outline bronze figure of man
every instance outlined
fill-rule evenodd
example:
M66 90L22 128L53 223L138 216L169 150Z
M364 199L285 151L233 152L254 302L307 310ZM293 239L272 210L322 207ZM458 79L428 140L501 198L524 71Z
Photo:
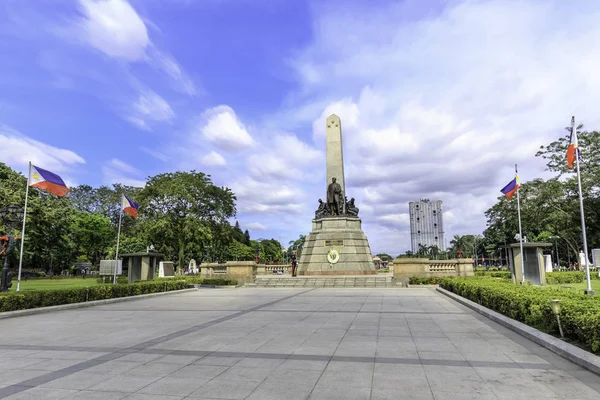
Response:
M340 199L343 199L342 190L340 184L337 183L335 177L332 177L332 183L328 186L327 195L327 204L329 209L333 215L340 215L343 211L343 205L340 201Z

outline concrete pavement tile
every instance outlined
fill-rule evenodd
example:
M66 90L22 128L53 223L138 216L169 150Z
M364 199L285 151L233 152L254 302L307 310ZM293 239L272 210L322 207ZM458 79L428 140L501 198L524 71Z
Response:
M127 362L116 359L118 360L111 361L91 367L85 370L88 372L92 372L101 374L116 375L127 372L144 364L140 362Z
M258 381L262 381L272 373L272 369L267 369L244 367L240 367L236 366L231 367L227 370L219 375L219 380L239 380Z
M304 360L286 359L278 368L278 370L292 369L295 370L315 370L320 371L324 370L328 363L328 361L320 360Z
M201 387L190 395L189 398L195 398L199 397L203 398L226 399L230 399L234 400L241 399L245 399L252 391L258 387L261 381L234 380L236 381L213 379Z
M179 378L191 379L208 380L213 379L223 372L229 368L225 366L196 365L188 365L178 370L170 375Z
M20 367L24 369L41 370L50 371L54 371L69 367L76 364L80 362L80 360L70 359L49 359L51 360L46 360L39 362L33 364L25 367Z
M134 393L124 398L123 400L181 400L185 397L180 396L162 395L151 394L139 393Z
M93 390L121 392L126 392L130 393L135 392L159 379L161 376L138 376L126 374L122 374L117 376L114 376L103 382L97 385L94 385L88 389Z
M77 390L56 389L35 387L16 394L6 397L7 400L55 400L62 399L69 395L77 393Z
M193 365L201 365L224 366L232 366L236 364L246 357L226 357L210 356L206 356L201 359L193 363Z
M319 384L315 387L308 400L369 400L371 395L371 387L351 387L338 385L332 386Z
M48 382L39 386L40 387L83 390L109 379L111 375L106 375L92 372L82 371Z
M69 395L60 400L120 400L129 395L129 393L112 392L98 391L93 391L83 390L73 394Z
M492 393L465 393L443 392L433 391L433 396L435 400L498 400L498 397Z
M208 379L182 378L169 376L160 379L141 389L137 393L153 394L160 395L187 396L198 389L199 387L208 382Z
M165 364L157 362L153 362L144 364L128 371L127 372L128 375L139 376L150 376L159 378L173 373L183 368L183 365L175 364Z
M410 388L399 389L379 388L374 387L371 396L371 400L396 400L400 399L405 400L434 400L432 392L428 390L426 391L421 391L416 389Z

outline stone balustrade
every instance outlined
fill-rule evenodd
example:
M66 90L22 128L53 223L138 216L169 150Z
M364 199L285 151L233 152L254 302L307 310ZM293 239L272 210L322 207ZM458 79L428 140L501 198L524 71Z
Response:
M291 265L273 265L257 264L253 261L229 261L224 263L202 263L199 267L201 277L210 278L230 278L238 280L240 283L253 282L257 275L275 275L279 270L284 274L291 274Z
M467 276L474 276L472 261L471 259L430 260L423 258L396 258L393 263L393 271L395 279L403 278L418 277Z

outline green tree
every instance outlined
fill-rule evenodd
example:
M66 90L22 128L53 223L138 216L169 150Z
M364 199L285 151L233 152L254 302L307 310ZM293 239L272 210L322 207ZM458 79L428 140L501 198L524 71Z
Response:
M141 219L149 220L146 226L149 237L158 249L174 260L181 267L186 266L186 254L205 254L211 245L216 254L224 252L227 244L223 246L224 233L229 226L228 219L234 217L236 212L235 202L236 198L230 189L213 185L210 177L200 172L192 171L160 174L149 179L146 185L139 195Z
M392 257L388 254L384 253L380 253L380 254L375 255L378 256L381 260L382 261L386 262L392 260Z
M287 253L290 255L295 252L298 261L300 258L306 237L305 235L300 235L298 239L290 241Z
M80 253L86 255L89 261L94 265L99 265L99 261L106 255L109 248L113 241L116 241L117 232L113 228L110 221L107 217L94 213L80 212L76 212L72 227L72 236L79 249Z

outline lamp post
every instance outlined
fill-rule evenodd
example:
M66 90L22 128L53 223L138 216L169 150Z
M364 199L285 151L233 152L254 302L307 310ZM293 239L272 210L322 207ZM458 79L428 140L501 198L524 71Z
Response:
M557 319L560 334L561 338L564 338L564 336L561 324L560 317L560 313L561 309L560 300L558 299L552 299L554 300L549 300L550 306Z
M560 261L557 244L557 240L561 238L558 236L551 236L548 238L555 241L555 251L556 253L557 267L560 272Z
M16 223L20 221L23 217L24 213L23 209L16 205L9 205L9 206L0 210L0 218L7 229L7 235L1 238L3 243L0 249L0 254L5 256L2 270L0 292L8 292L11 285L12 276L9 272L9 258L13 251L17 240L11 233Z
M261 249L260 246L257 245L255 249L255 260L258 265L259 262L259 254Z

